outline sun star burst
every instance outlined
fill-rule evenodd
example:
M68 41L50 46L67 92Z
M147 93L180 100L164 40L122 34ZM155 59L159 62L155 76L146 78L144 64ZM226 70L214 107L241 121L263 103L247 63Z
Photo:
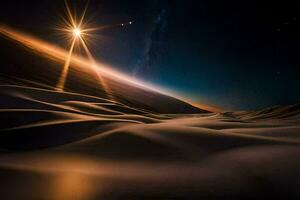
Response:
M74 30L73 28L73 33L75 37L80 37L81 36L81 32L80 28L75 28Z
M120 26L130 25L134 22L130 21L127 23L122 23L93 28L89 27L84 22L85 14L86 16L87 4L85 7L80 18L78 19L73 15L69 6L67 0L65 0L65 4L67 13L67 19L63 19L65 24L63 28L59 28L57 29L63 33L68 33L64 35L71 41L71 45L69 49L69 52L66 58L61 74L57 83L56 88L59 92L64 90L66 80L70 65L73 52L75 47L75 43L79 44L83 47L84 51L89 59L91 63L91 69L97 77L100 85L106 93L108 97L113 100L114 99L111 93L109 86L105 82L98 70L97 71L96 62L91 53L89 49L87 44L88 36L90 36L90 33L94 31L99 30Z

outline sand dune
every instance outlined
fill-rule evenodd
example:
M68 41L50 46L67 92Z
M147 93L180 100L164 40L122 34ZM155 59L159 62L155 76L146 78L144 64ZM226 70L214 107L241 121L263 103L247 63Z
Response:
M91 62L87 59L77 55L73 54L67 76L66 83L64 87L64 91L100 97L113 100L127 105L133 108L137 108L160 113L208 113L207 109L203 109L197 108L184 101L178 99L160 89L146 85L142 81L134 79L123 73L119 73L102 63L98 63L97 69L101 78L99 78L91 66ZM52 89L58 82L67 53L64 49L34 37L19 32L4 26L0 24L0 34L14 41L16 43L0 38L2 48L9 50L3 52L1 59L2 63L8 63L7 66L0 67L0 84L10 84L36 87L48 89ZM18 58L14 58L15 52L22 50L22 54L18 54ZM25 48L28 51L25 51L21 47ZM56 93L49 93L50 96Z
M0 115L1 125L0 144L2 151L0 156L1 198L6 199L100 199L197 199L201 197L210 198L265 195L269 196L300 197L297 187L299 183L300 149L299 105L297 105L252 112L189 114L165 114L138 108L103 98L75 93L56 91L25 86L2 85L0 91ZM12 187L19 192L13 193L8 189Z
M98 199L210 199L246 197L250 198L265 197L300 198L299 186L300 182L300 105L280 106L254 111L215 113L191 105L174 97L150 89L125 82L108 76L103 78L109 86L111 94L102 87L89 69L71 67L64 92L57 92L53 87L57 82L62 66L53 50L51 59L43 57L47 48L30 49L38 52L39 56L25 50L15 58L15 52L22 50L16 45L1 39L1 44L5 50L1 56L1 61L8 64L0 66L0 199L63 199L81 200Z

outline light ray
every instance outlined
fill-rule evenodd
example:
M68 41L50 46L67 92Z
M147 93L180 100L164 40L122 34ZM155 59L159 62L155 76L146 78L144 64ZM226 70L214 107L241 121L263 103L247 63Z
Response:
M69 21L73 27L76 27L76 23L75 19L74 19L69 6L67 0L65 0L65 5L67 10L68 18L69 16Z
M64 87L66 79L67 76L70 63L73 51L76 39L75 37L73 40L69 51L65 62L64 65L61 75L56 86L57 90L59 91L63 91L64 89Z
M92 64L91 65L92 70L96 73L97 77L98 78L101 85L107 94L110 99L113 100L114 100L112 93L108 85L107 85L105 81L99 72L96 65L96 62L87 46L83 38L82 37L78 38L80 39L81 43L83 46L85 51L88 56L88 57Z
M81 27L84 19L85 17L86 12L88 7L88 2L85 7L79 22L78 27Z

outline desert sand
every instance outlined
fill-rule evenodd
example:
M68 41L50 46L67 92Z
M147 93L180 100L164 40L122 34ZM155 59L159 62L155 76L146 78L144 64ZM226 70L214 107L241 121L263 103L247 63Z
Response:
M0 191L2 199L148 199L197 199L201 197L211 198L265 195L268 196L299 197L298 184L299 186L300 148L299 132L300 112L299 105L271 108L253 112L214 113L196 114L163 114L139 109L99 97L14 85L1 85L1 109L0 114L1 126L0 144L2 151L0 158Z
M253 198L269 196L287 198L300 198L300 147L300 105L280 106L253 111L227 112L213 112L195 107L177 98L108 77L103 77L109 86L110 94L101 87L91 72L80 68L71 67L64 91L56 91L54 87L60 73L62 65L61 61L51 60L40 55L33 54L3 39L1 41L4 51L1 58L2 63L0 72L0 199L76 199L80 200L99 199L205 199L242 197ZM18 56L11 52L21 52Z

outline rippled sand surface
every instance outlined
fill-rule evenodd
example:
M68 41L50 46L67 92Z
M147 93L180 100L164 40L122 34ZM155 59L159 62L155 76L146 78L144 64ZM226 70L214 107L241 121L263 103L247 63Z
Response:
M67 92L58 92L51 90L12 85L1 85L0 90L0 130L0 193L1 199L187 199L237 197L257 197L257 195L282 197L300 197L298 186L300 185L300 105L282 107L277 107L251 112L238 112L195 114L164 114L135 107L104 98Z

